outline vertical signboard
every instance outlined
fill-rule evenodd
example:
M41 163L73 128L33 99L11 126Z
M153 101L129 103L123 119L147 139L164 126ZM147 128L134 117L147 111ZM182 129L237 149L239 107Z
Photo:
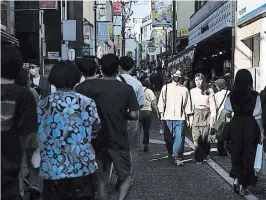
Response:
M113 16L121 16L122 12L122 6L121 2L113 2Z
M56 9L59 7L57 6L58 4L57 0L40 0L39 3L40 9Z
M97 22L97 29L98 41L101 42L106 42L109 40L109 36L110 28L109 30L110 22Z
M152 0L151 4L152 10L152 25L155 27L168 27L172 26L172 0Z
M162 29L155 29L152 31L151 38L155 39L154 40L154 43L155 47L164 47L166 43L166 31Z

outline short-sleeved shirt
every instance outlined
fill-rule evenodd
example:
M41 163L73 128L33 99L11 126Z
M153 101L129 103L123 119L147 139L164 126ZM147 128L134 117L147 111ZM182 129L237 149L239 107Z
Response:
M38 134L40 143L41 159L41 175L46 179L56 180L58 179L79 177L94 173L97 169L97 165L95 159L95 153L91 144L92 124L97 120L99 120L98 114L95 103L92 99L84 96L73 91L57 91L39 102L38 107L38 119L39 125Z
M140 106L144 105L145 101L144 89L140 81L136 78L130 75L126 74L122 74L121 76L125 79L126 83L132 86L136 94L138 102ZM118 75L117 79L120 81L122 81L120 77Z
M37 118L37 108L35 99L33 95L28 88L24 88L18 85L14 84L1 84L1 168L2 198L7 198L11 196L11 195L15 196L19 195L18 180L22 154L21 153L20 136L24 136L29 135L32 133L37 132L38 127Z
M133 111L139 110L139 105L135 93L133 89L130 85L123 83L117 80L104 80L95 79L93 80L87 80L83 82L76 87L76 91L95 100L100 117L102 122L101 126L102 126L99 138L101 145L107 148L111 148L119 150L130 150L129 146L127 128L128 110Z
M151 111L152 110L152 106L151 108L152 101L156 100L156 97L152 90L148 88L144 87L145 101L144 107L140 110L147 110Z

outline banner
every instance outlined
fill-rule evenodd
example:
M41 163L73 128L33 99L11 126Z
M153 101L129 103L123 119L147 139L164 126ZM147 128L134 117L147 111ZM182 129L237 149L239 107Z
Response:
M152 25L155 27L168 27L172 26L172 0L152 0L151 4L152 10Z
M192 71L192 66L194 59L194 57L195 49L191 49L193 50L186 51L180 55L176 57L174 57L172 61L169 61L169 65L168 66L173 70L179 70L186 74L187 73L191 71Z
M110 30L109 28L110 22L97 22L97 31L98 41L101 42L107 42L109 39L109 34Z
M122 6L121 2L113 2L113 16L121 16L122 12Z
M40 9L57 9L57 4L58 6L57 0L40 0L39 3Z
M164 47L166 43L166 31L162 29L155 29L152 31L151 38L153 38L155 47Z
M189 33L188 29L180 29L176 31L178 32L177 33L176 37L190 36L189 35Z

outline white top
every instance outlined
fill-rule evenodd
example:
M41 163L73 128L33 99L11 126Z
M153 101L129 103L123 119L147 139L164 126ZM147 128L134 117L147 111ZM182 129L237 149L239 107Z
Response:
M137 79L130 75L126 74L125 74L120 75L124 78L127 83L128 84L132 86L136 94L139 105L141 106L145 104L145 99L144 90L142 85L140 81L137 80ZM122 81L119 76L117 76L117 80L121 81L122 83Z
M167 120L185 120L185 114L191 114L192 112L192 107L190 95L189 90L184 86L174 82L171 83L163 86L159 97L158 104L158 109L160 113L164 113L162 115L162 119Z
M147 110L152 111L152 106L151 108L152 102L152 101L156 100L156 97L152 90L148 88L144 87L145 101L144 107L140 110Z
M39 86L40 80L40 76L38 77L34 77L33 79L33 83L38 86ZM51 93L55 93L56 91L56 87L53 85L51 85Z
M223 90L218 91L215 95L216 108L218 109L219 107L219 109L217 113L217 119L218 119L221 113L224 108L226 97L227 99L226 95L227 97L230 93L230 91L226 90L223 89Z
M260 96L258 95L256 100L256 104L254 109L253 111L253 115L255 118L256 119L262 119L262 110ZM230 97L227 97L226 102L225 100L225 104L224 106L225 110L230 111L228 112L233 112L232 106L231 104Z

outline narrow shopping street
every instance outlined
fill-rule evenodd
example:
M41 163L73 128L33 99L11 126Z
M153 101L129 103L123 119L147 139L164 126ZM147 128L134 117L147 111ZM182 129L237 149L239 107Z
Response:
M266 200L266 178L262 179L257 185L256 189L251 188L250 190L254 195L243 197L234 193L230 184L226 180L231 181L228 175L230 168L230 158L226 157L220 157L213 147L212 149L211 160L202 165L197 165L193 158L194 158L193 151L189 146L191 142L189 142L190 135L188 135L186 140L184 161L184 166L180 167L175 165L173 161L167 158L167 153L163 139L163 135L159 133L159 126L158 122L153 122L150 137L150 153L144 153L141 148L139 155L138 171L135 176L135 181L129 196L128 200L215 200L230 200L253 199ZM110 186L111 199L116 200L118 193L114 192L114 187Z

